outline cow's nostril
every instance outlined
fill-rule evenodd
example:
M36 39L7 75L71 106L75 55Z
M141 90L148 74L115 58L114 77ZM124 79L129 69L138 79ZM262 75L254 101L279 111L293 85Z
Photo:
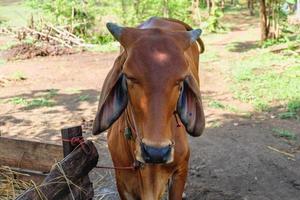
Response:
M143 143L141 143L141 148L142 156L145 162L148 163L166 163L170 158L171 154L172 146L170 145L163 147L155 147L149 146Z

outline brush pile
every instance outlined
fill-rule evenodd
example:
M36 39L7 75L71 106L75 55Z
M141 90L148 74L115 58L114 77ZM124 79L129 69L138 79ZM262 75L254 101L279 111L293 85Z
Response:
M40 28L36 28L33 26L25 27L17 29L9 28L2 28L0 33L5 34L12 36L18 40L18 44L11 46L8 50L3 53L4 57L8 60L25 59L29 59L38 56L53 56L67 54L72 54L82 50L84 49L82 48L91 46L90 44L86 44L84 40L78 37L62 27L56 27L52 25L46 24Z
M30 59L36 57L55 56L73 54L79 51L78 49L71 49L56 45L52 45L44 43L45 44L35 43L21 43L12 46L7 50L3 53L3 57L10 61L13 60L19 60Z

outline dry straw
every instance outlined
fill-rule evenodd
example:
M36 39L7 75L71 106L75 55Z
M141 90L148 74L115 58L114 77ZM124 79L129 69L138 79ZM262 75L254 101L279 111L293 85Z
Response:
M33 186L33 182L28 182L18 179L19 176L29 176L26 174L20 173L12 170L11 168L4 166L0 166L0 200L10 200L14 199L23 192L27 189Z

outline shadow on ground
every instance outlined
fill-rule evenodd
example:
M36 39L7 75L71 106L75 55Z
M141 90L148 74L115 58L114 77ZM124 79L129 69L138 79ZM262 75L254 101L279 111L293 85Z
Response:
M245 42L235 42L230 45L233 46L229 48L229 51L234 52L236 52L241 53L246 52L250 50L255 49L259 47L259 45L257 41L247 41Z
M5 104L6 110L1 110L0 115L0 134L14 137L16 136L31 139L43 140L44 139L56 141L60 139L60 129L65 126L80 125L82 122L92 120L96 112L99 93L99 91L90 89L84 90L78 90L73 93L64 93L58 90L51 89L52 93L47 90L34 90L30 92L12 96L5 96L0 98L1 104Z
M286 120L270 119L260 120L245 118L241 118L236 115L226 115L224 123L219 127L206 128L205 133L199 138L190 138L191 155L189 175L186 190L189 199L196 200L243 200L247 199L264 200L280 200L284 199L295 200L299 199L300 193L300 134L299 121L295 120ZM278 126L289 128L288 123L297 125L295 133L298 139L294 140L288 140L280 137L274 133L273 128ZM290 153L293 157L270 149L274 148L280 151Z

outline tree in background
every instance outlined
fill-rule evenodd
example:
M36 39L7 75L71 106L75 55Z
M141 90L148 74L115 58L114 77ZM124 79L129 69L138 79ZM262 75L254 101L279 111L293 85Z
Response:
M261 37L261 41L262 43L268 39L276 39L280 38L280 35L282 30L286 25L287 17L287 13L283 12L282 7L282 6L285 1L281 0L260 0L260 17Z
M199 0L192 0L191 11L191 17L194 24L200 26L201 20L201 18L199 6L200 6L199 4Z
M251 16L254 16L254 5L255 1L254 3L255 0L248 0L247 3L247 7L248 5L249 12Z
M297 0L296 13L297 18L300 19L300 0Z
M267 11L266 4L266 0L260 0L260 20L261 36L261 43L267 40L269 32L269 25L267 17Z

